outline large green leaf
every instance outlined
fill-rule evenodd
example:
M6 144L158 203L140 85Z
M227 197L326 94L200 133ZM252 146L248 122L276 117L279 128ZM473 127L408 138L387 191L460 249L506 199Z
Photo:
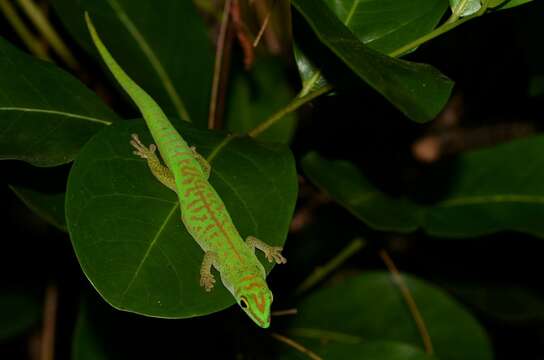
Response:
M22 187L10 185L10 188L23 203L30 209L52 225L63 231L67 231L66 227L64 206L65 204L65 195L63 192L49 193L42 192Z
M382 272L370 272L347 280L337 285L319 290L303 300L298 306L298 314L291 324L291 335L308 343L317 344L321 342L338 343L351 343L375 341L398 341L422 348L421 335L397 285L393 281L390 274ZM491 346L483 329L463 307L442 291L415 277L404 275L404 280L411 293L425 323L436 355L441 360L483 360L492 359Z
M519 6L533 1L534 0L510 0L503 3L503 5L499 7L499 10L503 10Z
M389 341L369 341L371 342L352 344L343 344L335 343L322 345L315 349L310 349L324 359L345 360L357 359L372 360L432 360L436 358L423 352L423 351L413 346L408 345L404 343ZM280 357L282 360L299 359L308 359L307 355L291 349L287 349L285 354Z
M541 155L544 151L544 137L538 136L532 138L518 140L491 148L471 152L460 156L456 161L455 171L451 176L448 190L443 199L432 206L421 206L404 199L394 199L384 194L374 187L354 165L345 161L331 161L324 159L312 152L303 159L304 171L312 181L355 215L370 226L380 230L399 231L411 231L418 227L423 227L429 234L454 237L471 237L503 230L514 230L540 236L544 235L544 224L541 220L544 216L544 185L540 180L544 175L544 159Z
M261 59L253 65L251 72L236 73L233 79L228 98L226 117L226 129L238 133L245 133L254 128L277 110L286 104L293 98L294 94L286 77L285 71L277 59ZM287 143L292 137L296 123L296 114L292 112L258 136L258 140Z
M82 46L96 54L85 26L83 15L85 10L89 12L104 42L125 71L155 99L166 113L192 122L202 127L207 126L207 114L209 103L209 94L213 69L213 55L206 29L191 1L165 0L161 1L143 0L53 0L55 9L70 32Z
M430 65L416 63L395 59L376 51L365 45L354 35L322 1L308 0L294 0L293 4L306 20L321 42L326 46L352 70L357 75L385 97L408 117L417 122L425 122L434 118L448 100L453 84L450 80Z
M146 144L152 141L142 121L132 121L107 128L88 143L77 158L68 181L66 213L68 227L75 251L85 274L105 300L116 308L153 316L179 318L202 315L223 309L233 304L234 300L219 281L212 293L206 293L199 285L199 269L204 253L187 232L181 221L177 199L174 193L156 181L149 171L144 161L134 156L128 142L131 133L138 133ZM195 146L200 153L211 159L212 171L210 181L221 196L242 236L253 235L269 243L279 245L285 241L297 194L297 177L291 153L284 145L261 144L247 138L226 137L219 133L196 129L178 121L180 131L190 144ZM259 255L268 270L272 267Z
M357 38L370 47L385 54L389 54L429 32L436 26L448 7L448 2L444 0L419 0L411 1L387 0L383 1L367 0L356 1L352 0L324 0L329 7L340 20ZM295 46L294 54L300 74L303 80L303 86L308 90L315 90L327 83L318 68Z
M436 26L448 8L448 2L444 0L324 0L344 25L350 29L361 41L370 47L383 53L388 54L428 33Z
M37 166L54 166L72 161L82 145L96 132L118 118L100 100L97 96L69 74L49 63L28 56L0 38L0 159L16 159L25 161Z
M12 337L17 336L26 331L33 326L39 321L41 313L41 304L35 296L19 291L2 291L0 294L0 343Z

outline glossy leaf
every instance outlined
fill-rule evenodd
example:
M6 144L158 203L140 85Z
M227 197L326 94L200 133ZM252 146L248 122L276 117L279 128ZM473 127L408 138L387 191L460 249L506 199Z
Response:
M30 209L52 225L63 231L67 231L66 227L64 206L65 204L65 193L45 193L21 187L10 185L10 188L23 203Z
M262 59L255 64L250 72L237 73L232 80L227 106L226 119L226 128L236 133L243 134L254 128L261 122L288 103L295 95L290 86L283 68L275 59ZM286 143L290 140L294 132L296 115L293 111L257 137L259 140Z
M21 292L2 291L0 294L0 343L7 340L12 337L17 336L27 331L33 326L37 324L40 319L41 311L41 305L36 298L28 294Z
M479 11L482 5L480 0L450 0L450 6L453 14L455 14L460 17L468 16L473 14Z
M451 81L430 65L409 62L392 58L382 54L366 46L345 26L340 21L322 1L294 0L293 4L306 20L321 42L332 51L357 75L385 97L408 117L417 122L423 122L431 120L442 108L448 99L453 85Z
M426 34L436 27L448 7L447 1L440 0L334 0L324 0L344 25L350 29L360 40L368 46L383 53L388 54Z
M432 206L419 206L407 200L391 198L381 192L368 182L360 170L348 162L340 161L331 161L320 158L317 154L308 154L303 161L304 171L313 182L368 225L379 230L402 231L411 231L418 227L423 227L429 234L452 237L472 237L504 230L514 230L540 236L544 235L544 224L540 220L544 215L544 186L539 179L543 176L544 160L541 155L544 150L544 137L538 136L532 138L513 141L509 143L459 156L456 163L456 171L452 176L448 192L442 200ZM330 174L336 172L334 179Z
M117 118L115 114L93 93L69 74L49 63L30 57L0 38L0 159L15 159L25 161L37 166L55 166L72 161L81 147L92 135Z
M199 285L199 269L204 254L186 230L180 219L179 208L176 195L153 178L144 161L134 156L128 142L132 133L140 133L143 143L150 143L151 139L142 121L132 121L106 129L91 140L78 157L71 172L68 183L66 212L68 227L75 251L85 274L104 299L116 308L152 316L175 318L183 318L208 314L226 308L235 302L219 280L212 293L205 292ZM211 182L224 201L242 237L253 235L269 243L277 245L284 243L293 211L297 193L297 177L291 153L284 145L261 144L246 138L227 137L219 133L195 129L178 120L173 120L186 140L211 161L212 169ZM267 269L272 266L259 254Z
M322 359L347 360L355 359L374 360L430 360L437 359L433 356L429 355L417 348L404 343L389 341L372 341L368 342L355 344L343 344L337 343L325 344L311 350L319 355ZM309 359L306 355L293 349L288 349L280 358L284 360L297 359Z
M53 0L54 6L62 21L70 32L82 46L96 55L97 60L101 63L85 27L83 15L85 10L89 12L101 37L112 54L126 72L155 99L166 113L192 122L202 127L206 127L209 102L209 92L213 70L213 55L206 29L191 1L166 0L160 1L144 0Z
M383 272L370 272L349 279L337 285L319 290L303 300L297 307L299 311L291 324L290 334L298 339L313 339L316 344L325 341L331 343L345 343L347 339L365 343L375 341L395 341L422 348L422 342L420 333L398 287L392 279L390 274ZM437 358L445 360L483 360L492 359L491 346L483 329L465 309L445 293L424 281L408 275L402 276L411 293L425 323Z
M438 23L448 7L447 1L441 0L423 0L409 1L387 0L383 1L365 0L358 1L348 0L324 0L329 7L344 25L363 43L376 50L385 54L389 54L431 31ZM327 83L312 61L295 46L294 54L303 83L303 87L309 91L317 89Z

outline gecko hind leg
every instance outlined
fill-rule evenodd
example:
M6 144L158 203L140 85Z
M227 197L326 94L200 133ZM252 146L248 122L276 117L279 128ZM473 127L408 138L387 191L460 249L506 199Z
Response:
M190 148L195 158L200 165L202 169L205 174L207 179L209 179L211 172L211 166L209 162L201 155L196 151L196 147L195 146L191 146Z
M200 270L200 286L204 287L205 291L209 292L214 286L215 280L214 276L211 271L216 257L214 252L208 251L204 255Z
M147 147L141 142L137 134L132 134L131 137L130 143L135 150L132 152L136 155L142 158L147 160L148 167L149 167L153 175L163 184L172 190L176 192L175 180L173 175L170 170L166 166L162 165L159 159L156 154L157 148L155 144L152 144Z
M250 248L251 250L255 251L256 248L262 251L265 255L268 261L271 262L275 261L278 264L284 264L288 261L280 252L284 249L281 247L271 246L253 236L248 236L246 239L246 243Z

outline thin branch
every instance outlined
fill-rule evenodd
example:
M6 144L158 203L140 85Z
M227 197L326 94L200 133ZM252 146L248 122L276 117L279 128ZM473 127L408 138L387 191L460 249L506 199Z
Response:
M299 312L298 311L296 308L292 308L292 309L279 310L271 312L271 315L274 316L282 316L295 315Z
M324 266L318 267L298 286L296 290L296 294L300 294L304 292L313 287L340 266L348 259L355 254L362 248L365 246L365 240L357 238L352 241Z
M215 57L214 72L209 110L208 127L210 129L214 129L216 125L217 107L220 87L221 73L223 61L223 57L227 36L227 31L229 23L231 4L233 0L226 0L225 2L221 24L217 44Z
M2 11L5 17L19 37L23 42L28 49L35 55L40 58L48 61L52 61L48 54L46 49L43 45L28 29L14 7L9 0L0 0L0 11Z
M271 336L277 340L284 343L293 348L306 355L309 359L316 360L323 360L321 357L316 354L299 343L283 335L273 332L271 332L270 335Z
M429 354L433 354L433 348L430 336L427 329L426 325L414 299L409 289L405 283L401 275L395 265L393 261L385 250L381 249L380 255L391 274L395 283L397 284L402 295L406 303L420 333L425 350Z
M52 48L68 67L73 70L79 70L80 66L70 50L56 31L48 19L37 5L31 0L17 0L22 9L32 22L37 29L51 46Z
M256 137L265 131L288 114L296 110L303 105L316 98L332 90L332 85L325 85L319 89L303 97L297 97L292 100L288 105L272 115L256 127L248 132L249 137Z
M258 33L253 43L253 47L257 47L267 27L269 22L275 5L277 0L273 0L272 4L266 15L264 20Z
M58 294L58 288L54 285L50 285L46 288L43 315L43 325L41 345L40 353L41 352L40 360L53 360L54 358L55 331L56 325L57 310Z

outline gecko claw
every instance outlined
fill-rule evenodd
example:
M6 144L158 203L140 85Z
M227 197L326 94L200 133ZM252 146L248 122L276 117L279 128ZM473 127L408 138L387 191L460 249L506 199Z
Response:
M270 262L275 262L278 264L284 264L288 261L287 260L280 252L284 249L280 247L270 247L265 253L266 259Z
M210 292L214 286L214 285L216 281L213 275L211 274L202 274L200 280L200 286L204 287L205 291Z
M156 151L156 145L152 144L148 147L142 144L137 134L131 134L131 138L130 143L135 150L132 152L136 155L144 159L147 159L152 154Z

